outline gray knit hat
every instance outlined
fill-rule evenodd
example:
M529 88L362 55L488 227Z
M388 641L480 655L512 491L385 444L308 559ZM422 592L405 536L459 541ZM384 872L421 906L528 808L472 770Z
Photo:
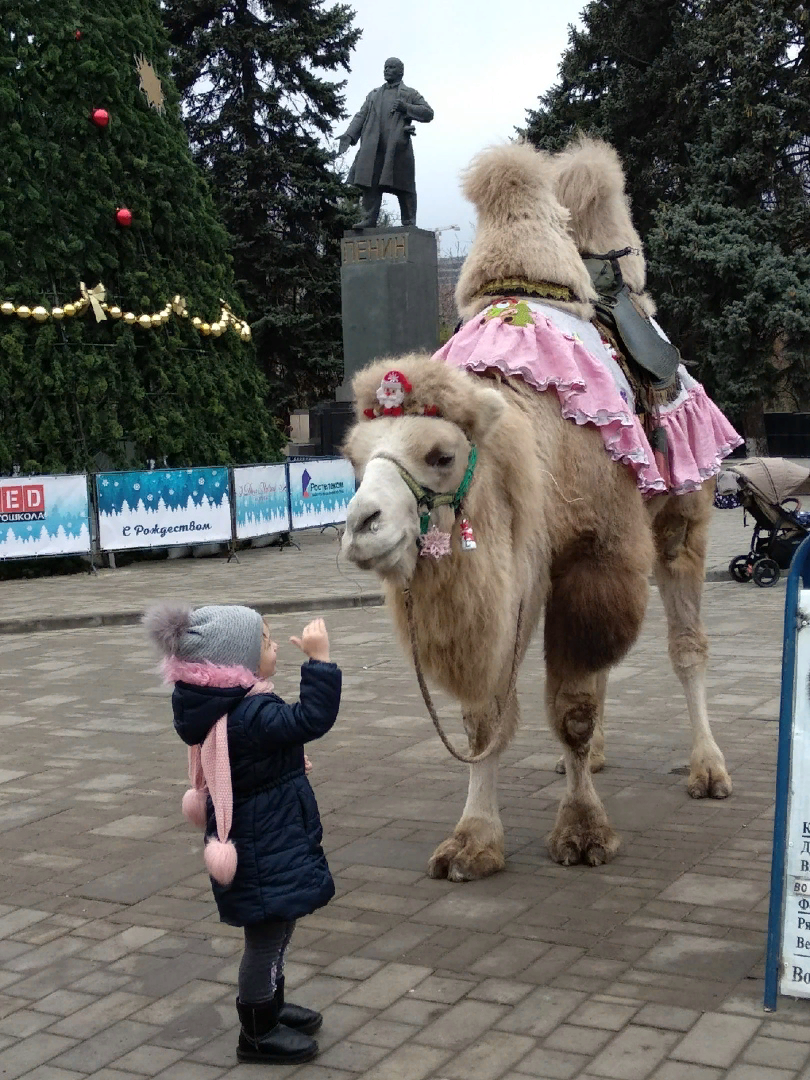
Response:
M232 605L213 605L192 609L186 605L163 603L152 608L144 615L143 622L152 639L163 654L192 662L208 662L222 666L241 666L256 675L261 655L263 622L259 613L248 607Z

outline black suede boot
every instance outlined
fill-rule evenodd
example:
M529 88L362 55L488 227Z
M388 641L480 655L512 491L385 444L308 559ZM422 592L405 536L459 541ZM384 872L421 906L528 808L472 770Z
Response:
M309 1061L318 1054L318 1044L307 1035L279 1022L279 1007L275 1000L255 1005L241 1002L237 997L236 1004L241 1026L236 1056L241 1063L294 1064Z
M288 1027L308 1035L312 1035L319 1030L323 1022L323 1018L321 1014L313 1010L290 1003L285 1003L284 982L283 977L278 980L274 999L279 1009L279 1022Z

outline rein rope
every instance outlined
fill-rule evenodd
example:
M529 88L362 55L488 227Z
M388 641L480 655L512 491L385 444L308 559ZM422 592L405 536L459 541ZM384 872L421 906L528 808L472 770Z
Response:
M523 602L519 606L516 625L514 652L506 696L502 708L496 698L497 714L493 736L483 751L474 755L464 755L453 746L443 729L427 686L418 653L412 594L407 586L403 591L407 619L409 639L416 676L425 705L441 742L452 756L462 763L473 764L484 761L501 748L503 710L507 707L515 693L522 642L523 614ZM470 488L477 461L477 448L471 443L465 474L455 492L438 493L426 488L392 455L382 452L376 453L373 457L388 460L395 466L400 476L416 500L420 519L420 534L424 536L428 531L432 509L442 506L451 506L457 515Z
M492 738L483 751L474 755L464 755L453 746L443 729L426 683L418 654L413 611L413 601L410 589L406 588L403 592L407 617L409 637L414 665L418 682L426 707L440 740L452 756L462 763L471 764L482 762L501 749L502 719L503 711L509 704L516 690L520 654L522 642L523 602L519 607L517 619L514 652L507 692L502 708L496 699L497 708L496 725Z

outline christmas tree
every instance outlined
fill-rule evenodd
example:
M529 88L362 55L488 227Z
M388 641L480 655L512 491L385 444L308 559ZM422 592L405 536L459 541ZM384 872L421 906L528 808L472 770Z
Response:
M329 395L342 376L342 336L340 286L340 236L357 216L356 190L347 187L333 165L334 154L325 148L324 139L345 116L343 86L330 73L348 70L351 52L360 36L350 6L318 0L165 0L162 11L171 36L175 80L184 97L185 117L195 158L211 178L216 202L232 238L235 273L254 330L258 357L269 384L271 405L281 416Z
M100 464L142 464L149 458L178 465L260 461L275 458L283 438L265 409L266 386L234 286L227 234L217 215L206 180L191 158L176 90L169 76L168 45L156 0L69 0L17 0L5 8L0 33L0 474L19 464L23 472L80 470Z

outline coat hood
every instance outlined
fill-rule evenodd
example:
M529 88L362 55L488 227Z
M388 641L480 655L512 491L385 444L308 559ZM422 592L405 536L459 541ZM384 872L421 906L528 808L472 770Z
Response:
M243 687L226 687L200 686L181 683L176 683L172 698L175 731L187 745L201 744L219 718L233 710L247 694L247 689Z

